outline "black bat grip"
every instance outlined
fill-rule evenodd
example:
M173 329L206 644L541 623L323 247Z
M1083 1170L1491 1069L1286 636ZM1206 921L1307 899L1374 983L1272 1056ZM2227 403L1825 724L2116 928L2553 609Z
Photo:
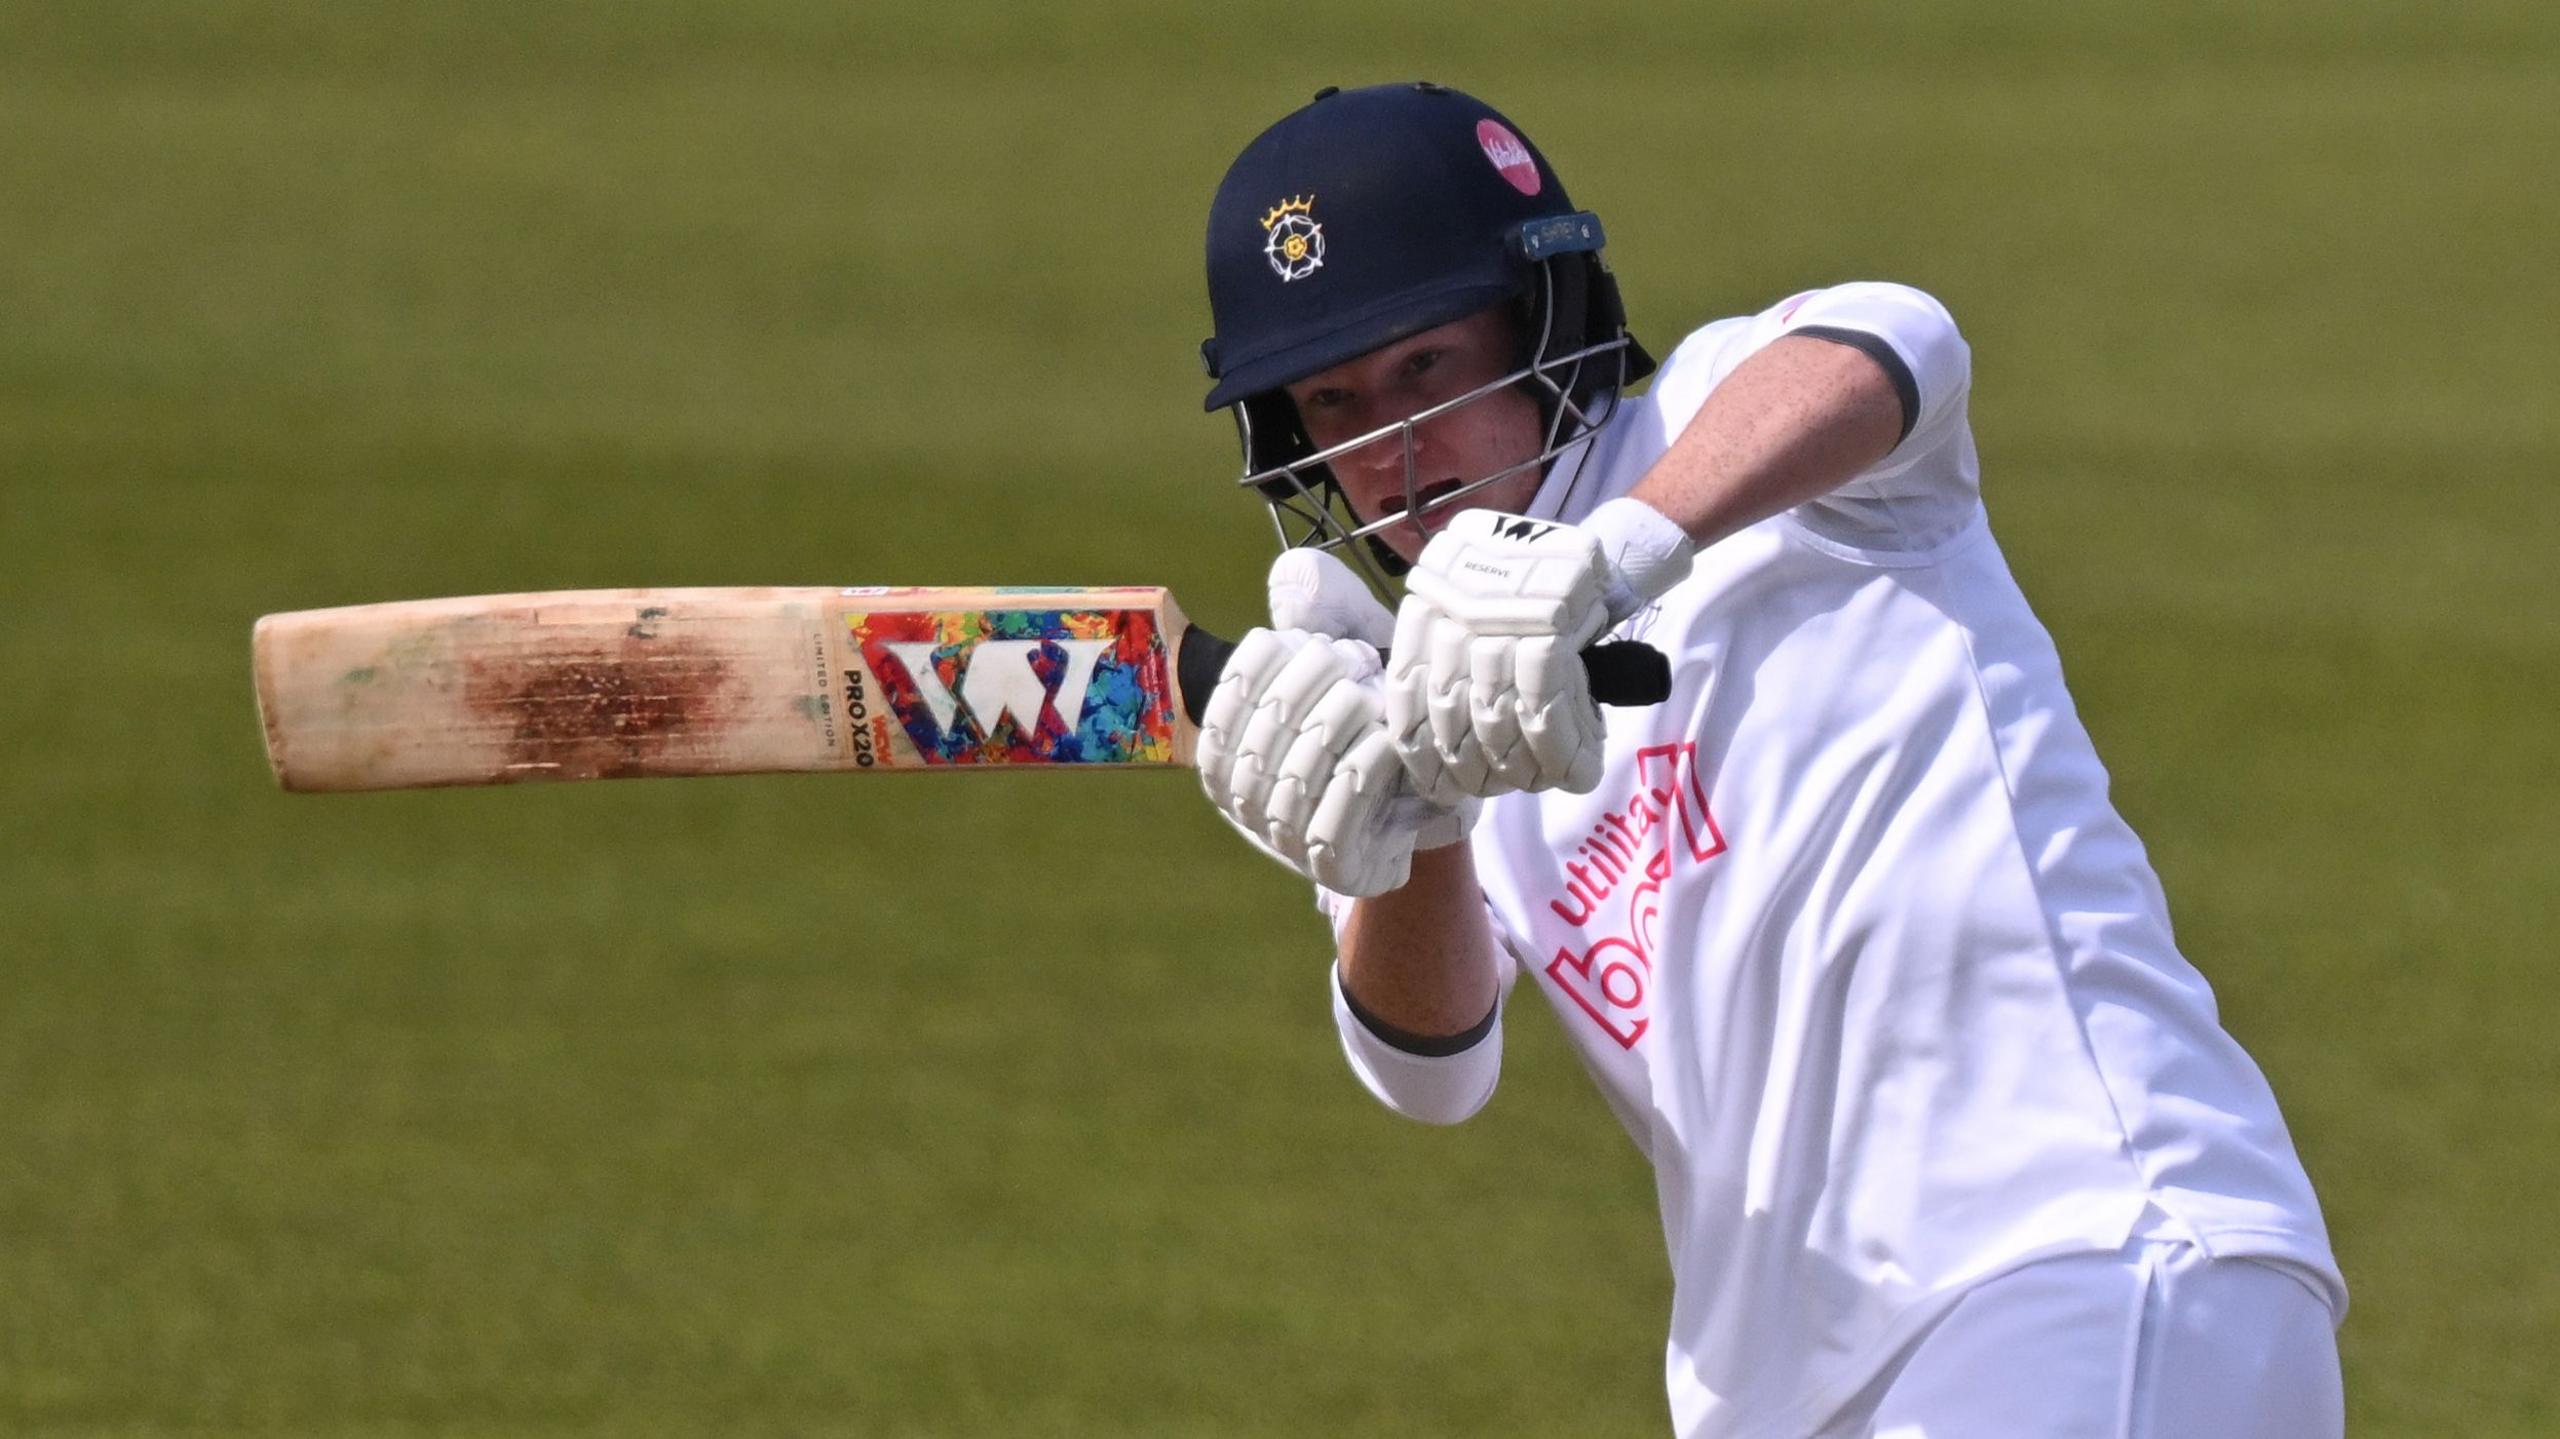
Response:
M1599 703L1619 707L1641 707L1660 703L1671 694L1670 664L1662 652L1640 641L1616 641L1593 645L1582 652L1593 696ZM1176 657L1176 680L1184 711L1195 726L1201 723L1211 694L1236 644L1193 624L1184 631Z
M1622 640L1591 645L1581 652L1595 701L1617 707L1647 707L1667 700L1672 690L1672 671L1665 653L1642 641Z
M1176 682L1184 712L1195 727L1203 723L1206 706L1226 663L1237 645L1194 624L1184 629L1176 656Z

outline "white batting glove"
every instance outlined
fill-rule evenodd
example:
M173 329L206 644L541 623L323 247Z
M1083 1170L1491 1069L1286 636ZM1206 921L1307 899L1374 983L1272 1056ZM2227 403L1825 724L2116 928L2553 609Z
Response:
M1226 819L1256 847L1306 877L1344 895L1369 896L1399 888L1409 879L1412 852L1463 840L1476 808L1435 806L1417 797L1384 726L1378 652L1363 639L1334 637L1285 622L1294 621L1384 638L1389 626L1388 614L1337 559L1310 551L1292 551L1274 566L1271 585L1274 616L1285 628L1253 630L1237 645L1204 712L1197 755L1204 790Z
M1302 548L1285 551L1274 561L1268 576L1269 607L1274 627L1302 629L1358 642L1377 650L1386 649L1395 631L1395 617L1349 566L1331 552ZM1425 798L1409 775L1398 786L1398 817L1417 826L1415 850L1431 850L1459 842L1468 836L1482 806L1472 795L1456 794L1439 803ZM1373 690L1380 688L1381 679L1374 674L1368 682Z
M1695 547L1680 527L1641 501L1622 498L1599 506L1579 527L1483 510L1463 512L1430 541L1407 580L1385 681L1385 721L1421 794L1436 801L1551 788L1588 794L1601 779L1605 734L1580 651L1688 575Z

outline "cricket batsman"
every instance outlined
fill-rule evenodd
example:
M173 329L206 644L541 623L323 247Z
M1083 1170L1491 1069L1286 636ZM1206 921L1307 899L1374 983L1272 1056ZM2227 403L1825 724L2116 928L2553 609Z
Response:
M1383 1104L1426 1123L1466 1120L1496 1087L1506 1011L1524 983L1547 1004L1654 1172L1675 1281L1665 1365L1673 1428L1691 1439L2323 1439L2344 1429L2334 1330L2347 1301L2318 1207L2265 1078L2218 1022L2210 987L2175 946L2161 889L2067 695L2058 658L1988 530L1968 416L1969 348L1944 307L1913 288L1864 281L1808 291L1695 330L1658 363L1629 333L1600 229L1521 130L1476 98L1430 83L1323 92L1250 142L1216 191L1207 234L1209 410L1230 410L1285 547L1270 576L1271 619L1225 665L1201 727L1200 766L1208 796L1250 842L1314 882L1336 939L1330 998L1351 1070ZM1668 702L1605 714L1594 703L1581 651L1604 638L1644 640L1671 660Z

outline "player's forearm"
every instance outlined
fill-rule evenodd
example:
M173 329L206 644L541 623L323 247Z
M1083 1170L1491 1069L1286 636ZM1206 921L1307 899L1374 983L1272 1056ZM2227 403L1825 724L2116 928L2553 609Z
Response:
M1902 402L1883 367L1857 348L1807 336L1782 336L1745 361L1712 391L1691 422L1630 493L1679 525L1702 548L1768 517L1827 494L1891 452L1905 430Z
M1493 1009L1499 990L1495 952L1467 842L1414 853L1410 880L1400 889L1354 902L1338 942L1341 977L1346 993L1361 1009L1400 1032L1425 1037L1460 1035L1480 1024Z

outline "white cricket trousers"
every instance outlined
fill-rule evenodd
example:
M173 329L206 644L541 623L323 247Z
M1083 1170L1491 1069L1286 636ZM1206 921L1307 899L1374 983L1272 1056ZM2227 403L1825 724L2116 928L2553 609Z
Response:
M1975 1287L1898 1356L1894 1364L1821 1430L1817 1439L2341 1439L2345 1425L2339 1363L2329 1309L2306 1279L2279 1265L2238 1258L2211 1260L2189 1242L2155 1240L2117 1254L2068 1257L2031 1264Z

